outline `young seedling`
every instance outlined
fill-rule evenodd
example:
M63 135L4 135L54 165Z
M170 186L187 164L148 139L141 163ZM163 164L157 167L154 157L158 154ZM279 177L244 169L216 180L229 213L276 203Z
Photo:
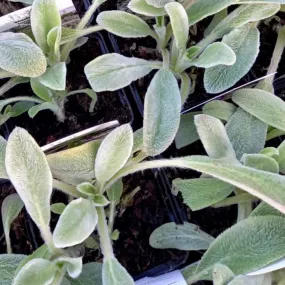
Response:
M69 55L72 50L86 43L87 39L85 36L89 34L100 30L102 28L95 26L86 28L91 17L100 4L106 0L95 0L75 29L67 28L63 27L60 14L55 0L46 1L44 0L36 0L32 2L31 19L31 37L24 33L0 32L0 79L7 78L11 78L0 89L0 97L17 84L30 82L31 87L36 97L28 96L21 96L0 100L0 124L5 123L9 118L18 116L27 111L30 117L32 118L41 111L47 109L52 111L61 122L65 120L64 109L64 105L68 96L80 93L86 93L92 100L90 107L90 111L92 111L97 100L97 94L91 89L85 89L74 91L67 91L66 85L67 64L69 60Z
M112 91L127 86L132 82L148 74L153 70L165 69L170 71L174 76L180 80L180 94L181 106L185 103L191 91L191 80L187 70L192 67L205 68L204 84L208 93L218 93L232 86L250 70L259 52L260 36L257 27L259 21L267 18L279 11L281 1L265 1L261 4L254 1L247 1L228 15L226 10L228 6L245 2L237 1L216 1L210 5L203 0L195 1L186 0L181 4L175 1L141 0L131 0L128 6L133 12L143 15L152 17L156 19L156 24L152 27L137 16L123 11L107 11L99 14L97 21L100 27L118 36L128 38L152 37L157 43L157 48L161 53L163 61L153 61L132 57L127 57L117 54L109 54L98 57L85 66L85 72L90 84L95 92L104 91ZM206 32L204 40L193 45L189 45L189 28L208 16L219 12Z

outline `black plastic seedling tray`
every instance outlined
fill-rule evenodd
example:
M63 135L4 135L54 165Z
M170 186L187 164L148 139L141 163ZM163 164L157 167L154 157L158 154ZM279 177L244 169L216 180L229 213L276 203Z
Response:
M164 202L169 218L169 222L173 222L180 224L188 220L181 201L171 193L171 186L165 173L163 170L155 171L156 181L156 188ZM136 130L142 127L143 121L143 104L136 88L135 84L131 84L130 86L118 91L127 96L127 100L131 107L134 118L132 125L133 129ZM181 257L177 260L170 260L166 263L148 270L134 277L135 280L145 277L152 277L161 275L181 267L187 260L188 256L188 252L182 252ZM113 35L106 32L102 32L104 39L104 47L107 48L109 53L113 52L120 53L119 48ZM79 5L74 0L75 7L81 17L92 3L88 0L83 0ZM95 25L96 23L96 15L91 19L90 24Z

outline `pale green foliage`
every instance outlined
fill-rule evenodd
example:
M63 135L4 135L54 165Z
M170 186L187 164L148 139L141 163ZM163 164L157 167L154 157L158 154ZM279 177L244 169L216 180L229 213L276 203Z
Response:
M190 113L181 115L180 125L175 138L175 144L177 149L183 148L184 147L200 139L194 122L194 116L201 113L196 112L192 112L194 113Z
M229 281L231 281L235 276L235 274L226 266L222 264L218 263L214 265L213 270L213 284L216 285L227 285Z
M93 281L91 282L97 285L102 285L102 263L92 262L83 265L82 272L78 278L74 279L69 279L71 285L90 285L91 280Z
M62 33L62 29L61 26L57 26L59 27L54 27L54 28L50 30L47 36L47 42L54 56L54 58L58 63L60 60L60 49ZM55 90L57 90L56 88Z
M262 170L274 173L279 173L279 166L275 159L269 157L262 154L244 154L241 160L244 164L244 165L255 168L256 169Z
M34 259L29 262L22 268L14 279L12 285L50 285L53 280L56 272L56 268L54 264L47 260L43 259L35 258L37 259Z
M65 150L48 155L47 158L48 162L54 178L59 179L67 183L71 183L76 184L86 181L92 180L95 176L94 171L94 165L96 156L101 142L100 140L96 140L83 144L83 145Z
M236 106L230 103L229 103L225 101L215 100L208 103L203 106L203 112L204 114L212 116L224 121L229 121L232 116L233 116L237 109Z
M122 285L120 284L129 285L133 285L135 284L133 280L124 267L120 264L116 258L114 258L104 259L102 273L103 285Z
M225 158L229 160L229 162L236 160L236 156L227 134L224 126L221 121L213 117L206 115L196 115L195 118L195 124L197 128L197 131L205 149L207 153L210 157L218 159L219 158Z
M136 16L123 11L108 11L104 12L101 12L97 18L97 23L107 31L119 36L129 38L133 38L144 37L148 36L153 35L154 32L152 30L145 21Z
M25 255L7 254L1 254L0 257L0 284L3 285L11 285L13 280L14 274L19 264L25 257Z
M265 123L269 125L277 128L281 130L285 131L285 121L284 117L285 105L284 101L279 98L273 94L259 89L243 89L236 91L233 95L232 100L242 108Z
M280 8L280 4L272 4L262 4L254 5L250 4L246 5L241 5L230 14L215 27L212 32L212 37L218 38L222 37L230 32L235 29L240 28L244 26L248 23L259 21L270 17L274 15L278 12Z
M263 154L269 157L273 157L271 158L277 159L280 154L279 149L272 147L267 147L260 151L260 154Z
M80 243L90 236L95 229L98 219L96 210L93 204L89 201L82 198L72 201L65 209L60 217L53 234L53 240L56 247L60 248L69 247Z
M211 1L211 5L210 6L208 1L198 0L193 3L193 5L191 1L188 1L190 4L188 9L186 5L186 7L187 13L188 11L189 23L191 25L193 25L203 19L209 16L217 13L231 5L236 4L236 0L215 0Z
M244 274L260 268L284 256L284 232L285 234L284 218L272 216L267 216L263 217L252 217L240 222L220 235L211 245L208 250L204 255L196 271L196 273L203 271L211 271L211 270L215 263L221 263L229 267L236 275L240 274ZM267 239L269 235L271 239ZM243 259L245 255L247 258Z
M51 211L56 214L61 215L66 207L67 206L63 203L54 203L56 204L52 204L51 207Z
M107 195L109 200L113 202L119 203L123 192L123 183L121 179L117 181L111 188L107 189Z
M183 202L188 206L194 211L202 209L212 205L223 200L233 192L234 188L233 186L229 184L214 178L200 178L198 179L188 179L190 180L174 179L173 183L175 190L181 192L183 198Z
M279 211L272 207L266 203L265 202L261 202L252 212L250 215L251 216L268 216L272 215L275 216L279 216L284 217L284 214L283 214Z
M278 163L280 168L280 172L283 173L285 173L285 142L283 142L283 144L282 142L278 148L279 154L279 155L276 159Z
M228 9L226 8L224 9L219 12L215 14L211 22L207 28L205 29L204 34L205 36L209 35L216 26L223 20L228 16Z
M240 159L244 153L249 154L257 153L262 150L265 144L266 135L267 131L267 125L261 121L240 108L235 112L228 122L226 126L227 133L235 151L237 158Z
M110 202L104 195L100 194L96 194L95 196L94 194L93 201L94 205L97 207L104 207L110 204Z
M22 33L17 33L8 32L4 33L0 33L0 68L19 76L28 77L37 77L44 73L46 69L47 64L46 59L41 49L26 35Z
M134 153L143 149L143 128L141 128L134 132L134 137L133 148L132 153Z
M163 249L168 248L172 248L182 250L202 250L207 249L214 240L214 238L204 232L200 230L198 226L186 222L182 225L178 225L174 223L167 223L163 225L157 229L151 234L150 239L150 245L155 248Z
M52 191L52 175L45 156L41 149L30 135L24 129L16 128L11 134L9 138L6 150L6 155L5 162L8 175L19 195L23 201L28 212L41 231L45 232L49 225L50 217L50 199Z
M160 154L168 148L173 141L179 126L181 105L180 93L177 81L172 73L166 70L161 70L157 72L149 86L145 97L144 112L143 144L143 150L147 155L152 156Z
M50 89L49 89L45 86L39 82L39 78L31 78L30 83L32 89L35 94L36 95L41 99L47 102L51 102L52 100L52 93Z
M2 204L1 211L2 220L5 237L7 246L7 252L10 253L12 252L11 247L10 236L9 238L10 229L11 225L14 220L18 216L24 205L21 199L18 194L11 194L5 198Z
M57 90L62 91L66 89L66 76L67 72L66 65L64 62L60 62L51 67L48 68L45 73L38 78L39 82L45 86L54 90Z
M210 44L196 60L192 61L193 65L197 66L195 67L210 68L219 65L231 66L231 65L235 64L236 60L236 55L235 53L226 43L222 42L215 42L217 43Z
M180 75L181 81L180 91L181 95L181 103L183 106L186 101L191 92L191 89L192 85L191 80L187 73L183 73Z
M95 166L95 175L97 180L102 184L106 182L118 171L123 167L128 160L132 152L133 144L133 133L132 129L128 123L117 128L108 135L103 141L100 146L96 157Z
M174 1L175 0L146 0L146 1L148 4L153 6L159 8L165 7L165 5Z
M9 177L6 171L5 160L6 150L7 142L1 135L0 137L0 178L3 179L8 179Z
M77 278L80 274L82 270L82 257L73 258L69 257L60 257L56 259L55 258L54 263L59 264L63 263L66 265L67 271L70 277L75 278Z
M57 27L61 27L61 17L55 0L34 0L32 7L31 18L31 25L34 37L37 43L42 49L46 53L50 52L50 48L47 41L48 34L53 28Z
M97 92L106 91L113 91L124 87L128 85L132 82L148 74L152 69L156 68L152 63L145 60L134 57L130 58L117 54L112 54L103 55L98 57L89 63L85 67L85 73L93 90Z
M165 9L170 18L171 25L177 47L183 51L186 49L186 45L188 40L189 27L187 14L184 8L181 3L175 2L171 2L167 4L166 3Z
M140 14L147 16L162 16L166 14L166 12L164 8L157 8L153 6L148 4L146 0L131 0L128 5L128 8L134 12Z
M204 77L204 85L207 92L212 93L218 93L223 91L232 86L246 74L250 69L255 61L257 56L259 52L259 31L254 27L249 24L234 30L223 38L222 42L230 47L236 55L236 63L230 66L222 65L206 69Z
M98 192L96 188L93 184L86 182L84 182L76 186L77 190L82 193L90 197L94 197L94 195Z
M270 274L265 275L261 274L263 275L251 276L240 275L235 277L232 281L227 284L229 285L245 285L243 284L252 285L271 285L272 283L272 278Z

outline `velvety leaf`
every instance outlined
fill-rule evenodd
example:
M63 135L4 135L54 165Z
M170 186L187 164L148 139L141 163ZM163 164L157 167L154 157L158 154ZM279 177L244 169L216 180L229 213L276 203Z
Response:
M56 61L60 61L60 48L62 31L60 26L56 27L54 27L54 28L50 30L47 36L47 42L54 56L54 58Z
M197 66L195 67L210 68L219 65L223 65L230 66L236 63L236 57L235 53L228 45L223 42L215 42L217 43L210 44L197 59L193 61L193 65Z
M39 82L43 85L51 89L56 90L62 91L65 90L66 86L66 80L67 70L65 62L60 62L51 67L48 68L45 73L38 78Z
M100 183L104 183L108 181L113 175L123 167L128 160L132 152L133 144L133 133L132 129L128 123L117 128L110 133L103 141L100 146L96 157L95 164L95 174L96 178Z
M181 83L180 88L181 98L181 102L183 106L186 101L187 101L189 94L190 96L191 90L192 85L191 80L187 73L182 73L181 75L180 73Z
M205 36L209 35L216 26L223 20L228 16L228 9L226 8L215 14L211 22L207 27L204 32L204 36Z
M51 207L51 211L56 214L61 215L65 209L66 207L67 206L63 203L54 203L56 204L52 204Z
M146 1L149 5L153 5L152 6L161 8L165 6L168 3L170 3L174 1L175 0L146 0Z
M280 170L280 172L284 174L285 172L285 141L283 142L282 142L278 148L279 154L279 155L276 159L277 163L278 162ZM4 141L3 142L5 145Z
M213 15L217 13L231 5L236 4L236 0L213 0L211 1L211 5L209 5L209 2L203 0L199 0L194 2L188 0L189 5L186 5L186 9L188 14L189 20L189 25L191 26L203 19L211 15Z
M56 108L55 104L50 102L44 102L46 103L38 104L32 107L28 110L28 114L30 118L34 118L40 111L47 110L54 111Z
M213 158L226 158L229 160L234 161L236 160L236 156L224 126L219 119L206 115L195 115L195 124L197 128L197 131L205 149L208 155Z
M278 149L273 147L267 147L260 151L260 154L263 154L269 157L271 157L275 159L276 158L280 155L280 153Z
M235 276L235 275L227 266L217 263L219 264L215 264L213 270L213 284L216 285L227 285Z
M173 180L173 184L175 188L175 190L181 192L183 198L183 202L189 207L190 207L192 211L196 211L210 206L216 203L221 201L227 197L233 192L235 187L229 184L214 178L200 178L198 179L190 179L186 180L178 179Z
M134 137L133 148L132 153L136 153L137 151L141 151L143 148L143 128L141 128L134 132Z
M26 101L21 101L23 102L18 102L13 105L9 113L14 117L20 116L22 114L26 112L32 107L33 107L35 103Z
M32 137L23 129L19 128L15 128L9 138L6 150L6 156L5 160L7 172L11 181L25 205L26 209L33 220L41 230L42 232L46 232L49 227L50 215L50 201L52 190L52 175L47 162L45 154L43 152Z
M157 17L158 16L162 16L166 14L166 12L164 8L157 8L153 6L148 4L146 0L131 0L128 5L128 8L134 12L140 14L147 16Z
M92 262L83 265L82 272L78 278L74 279L69 279L71 283L71 285L90 285L90 281L91 279L93 283L97 285L102 285L102 263Z
M227 121L231 120L230 119L236 111L237 110L236 106L232 104L225 101L217 100L215 100L208 103L203 106L203 113L217 118L221 120Z
M81 274L83 265L82 262L82 257L73 258L71 257L66 257L62 256L54 260L54 263L58 263L60 264L62 263L66 265L67 271L69 276L73 278L76 278Z
M2 204L1 211L3 227L6 241L7 249L8 253L11 253L11 243L9 233L10 235L10 228L12 223L17 217L24 206L24 204L18 194L15 193L10 195L5 198Z
M47 63L44 55L40 48L26 35L22 33L17 33L8 32L4 33L0 33L0 68L19 76L26 77L37 77L44 73L46 70Z
M197 112L192 112L190 113L181 115L181 118L179 128L175 138L175 144L177 149L180 149L195 142L195 141L199 140L199 136L194 122L194 116L201 113Z
M238 0L238 4L242 4L249 3L253 4L257 3L255 4L264 3L274 3L285 4L285 0Z
M108 198L111 202L115 202L119 203L123 192L123 184L122 179L120 179L113 185L112 186L112 187L107 190L107 194Z
M150 245L155 248L161 249L165 249L172 248L182 250L202 250L207 249L214 240L214 238L204 232L200 230L198 226L190 223L184 222L184 225L178 225L174 223L167 223L161 226L152 233L150 237Z
M110 204L110 202L104 195L100 194L96 194L95 196L94 194L93 202L96 207L104 207Z
M96 20L99 25L109 32L121 37L130 38L136 38L149 36L154 35L154 31L151 29L147 23L138 17L129 13L122 11L106 11L100 13Z
M37 43L42 49L46 53L50 52L50 48L48 44L48 35L51 30L56 27L61 27L61 18L58 7L57 8L56 0L34 0L33 2L31 14L31 26L35 39Z
M0 68L0 79L3 79L12 77L17 76L15 74L11 73Z
M5 161L6 149L7 145L7 141L1 136L0 137L0 178L3 179L9 179L9 177L6 171Z
M244 26L248 23L255 22L268 18L276 14L280 10L280 5L278 4L266 3L268 4L262 4L254 5L250 4L246 5L241 5L231 13L214 28L210 36L217 39L229 33L235 29L240 28Z
M29 262L20 270L18 274L14 279L12 285L50 285L53 280L56 272L56 268L54 264L53 265L50 261L43 259L34 259Z
M119 263L117 259L113 257L114 258L105 259L103 263L102 276L103 281L103 285L122 285L120 284L129 285L133 285L135 284L132 278L123 266Z
M48 261L51 257L51 253L49 250L48 246L45 244L36 249L33 253L28 256L24 256L24 257L21 261L17 267L16 271L14 276L16 276L23 267L29 262L34 259L38 258L43 259L47 259Z
M238 108L237 110L227 123L226 128L227 133L235 151L237 158L240 159L243 154L252 154L257 153L264 148L267 130L267 125L258 119L248 113L241 108Z
M176 43L177 47L183 51L185 51L187 42L188 40L189 29L188 18L187 14L184 8L181 3L175 2L171 2L165 5L165 9L167 13L170 18L171 25Z
M150 73L153 69L157 68L153 63L145 60L133 57L130 58L117 54L112 53L104 55L98 57L89 63L85 67L85 73L93 90L97 92L106 91L114 91L127 86L132 82Z
M262 217L252 217L240 222L224 232L216 238L202 258L196 271L199 272L210 269L218 262L228 266L236 275L240 274L244 274L260 268L267 265L272 262L277 260L285 255L285 250L283 246L284 240L285 227L284 223L285 219L280 217L268 216L264 216ZM271 239L267 239L269 235ZM247 259L243 259L245 255Z
M73 246L82 242L91 235L91 234L95 229L98 219L97 212L91 201L80 198L75 200L68 204L68 205L63 212L60 217L53 234L53 238L55 246L59 248L63 248Z
M229 285L245 285L243 284L252 285L271 285L272 283L272 278L270 274L266 274L268 275L249 276L241 275L235 277L232 281L227 284Z
M178 130L180 121L181 101L180 92L177 81L172 73L166 70L161 70L156 73L149 86L145 97L144 110L143 137L143 143L144 145L143 150L147 155L154 156L160 154L168 148L173 141Z
M246 88L248 89L243 89L236 91L233 95L232 100L242 108L265 123L269 125L277 128L281 130L285 131L285 121L284 116L285 106L285 102L273 94L259 89L252 89Z
M95 160L99 147L101 143L101 140L96 140L84 144L80 146L61 151L47 156L47 159L54 178L58 179L70 184L78 184L85 181L89 181L95 178L94 170L94 166Z
M52 100L52 93L47 87L40 83L38 78L33 78L30 80L30 84L32 89L35 94L36 95L41 99L47 102L51 102Z
M227 44L233 51L236 55L236 63L230 66L224 65L217 66L207 69L206 69L204 77L204 85L207 92L212 93L218 93L223 91L233 86L237 82L245 75L246 75L251 68L255 61L259 52L260 38L259 40L260 35L258 29L249 24L234 30L223 38L222 43Z
M84 182L76 186L77 190L82 193L88 196L93 198L96 193L98 193L98 189L96 189L96 187L92 184L88 182Z
M284 217L284 214L283 214L279 211L272 207L266 203L265 202L261 202L252 212L250 215L250 217L259 216L277 216Z
M16 269L20 262L26 257L25 255L11 254L1 254L0 257L0 284L3 285L11 285L13 280Z
M274 173L279 173L279 166L275 159L269 157L262 154L244 154L241 160L244 164L245 166L252 167L256 169L262 170Z

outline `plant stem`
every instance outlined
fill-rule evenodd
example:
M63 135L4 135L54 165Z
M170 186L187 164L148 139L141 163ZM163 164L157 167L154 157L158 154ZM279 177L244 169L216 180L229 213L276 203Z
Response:
M100 238L100 242L103 255L104 255L104 259L109 259L114 258L112 244L109 233L108 225L107 225L105 212L103 207L96 207L96 208L98 215L98 222L97 227Z
M63 271L58 270L55 275L55 277L52 283L50 284L53 285L61 285L66 272L66 270L61 270Z
M7 237L6 233L5 232L6 242L7 254L12 254L11 240L10 239L9 232Z
M170 64L170 54L167 48L162 48L161 50L163 58L163 68L169 70Z
M111 201L109 208L109 219L108 224L109 234L111 235L113 231L115 217L116 209L116 205L117 205L116 201Z
M285 26L283 26L283 27L279 29L277 41L274 50L270 65L267 71L267 75L271 74L276 73L284 50L285 44ZM275 76L271 76L261 81L257 86L257 88L261 88L267 91L273 91L274 93L273 84Z
M5 84L0 87L0 96L4 95L5 93L17 85L22 83L26 83L30 80L29 79L20 77L12 77L12 78L8 80Z
M77 198L84 197L82 198L87 198L82 193L77 190L75 186L71 185L61 181L54 179L53 180L53 186L54 188L59 190L65 193L66 194L71 195Z
M245 219L249 216L252 211L252 201L248 201L246 202L242 202L238 203L238 210L237 223ZM236 196L237 197L245 193L243 192L245 191L239 190L241 189L236 188L235 192Z
M53 241L53 237L51 232L49 226L45 227L41 227L43 226L39 227L41 232L42 237L49 249L54 255L61 255L62 253L62 251L61 250L56 248Z
M229 206L234 205L240 203L248 202L253 200L254 198L253 196L247 193L243 193L232 197L227 198L220 202L213 205L212 207L216 208Z

